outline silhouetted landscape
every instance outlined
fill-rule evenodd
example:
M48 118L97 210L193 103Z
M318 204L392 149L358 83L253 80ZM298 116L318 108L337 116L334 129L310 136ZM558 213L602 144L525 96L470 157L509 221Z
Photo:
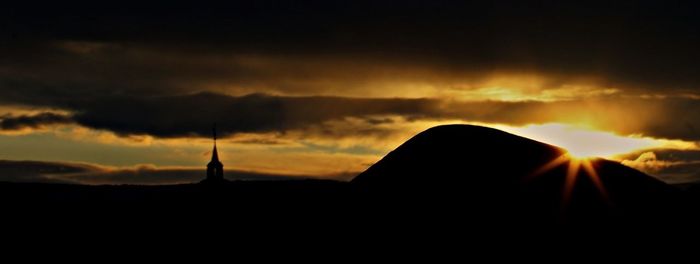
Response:
M613 161L593 159L590 163L599 178L599 186L583 167L576 170L576 179L567 183L571 160L553 162L567 153L559 148L490 128L465 125L447 125L432 128L415 136L349 182L321 180L237 181L206 182L191 184L156 186L115 185L93 186L63 184L13 183L0 183L0 199L5 207L40 215L71 212L86 215L100 212L121 217L162 213L211 212L249 220L276 219L301 223L320 218L341 223L371 219L378 221L402 221L422 226L436 224L444 227L469 223L481 226L508 226L515 222L524 225L572 228L593 226L615 228L646 225L667 228L671 223L675 226L692 223L700 192L693 186L675 187Z
M551 243L569 246L556 237L598 236L597 242L575 249L571 259L593 252L597 243L624 245L608 237L647 238L655 234L684 236L692 241L700 219L700 1L539 1L370 0L336 1L233 0L217 2L145 1L54 1L50 2L4 1L0 15L0 237L7 231L19 233L34 256L52 256L32 248L49 236L57 239L48 245L68 245L78 231L91 234L90 245L124 235L126 242L92 262L102 262L127 250L134 240L150 250L149 236L174 241L188 240L207 247L240 242L265 248L282 236L292 239L283 245L304 245L311 232L325 235L315 241L347 251L347 256L366 251L373 242L384 252L400 241L418 241L422 244L483 244L498 248L504 243L541 247L533 252L553 252L535 241L551 233ZM352 241L353 246L337 246L332 240ZM187 232L216 237L190 239ZM508 250L498 250L498 255L519 257ZM422 251L400 247L405 255ZM659 239L647 245L677 241ZM258 243L241 237L251 233ZM83 253L78 246L64 252Z

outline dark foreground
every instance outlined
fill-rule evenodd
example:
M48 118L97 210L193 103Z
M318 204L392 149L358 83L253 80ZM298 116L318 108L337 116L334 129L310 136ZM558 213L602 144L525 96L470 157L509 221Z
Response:
M494 239L512 238L517 240L535 237L585 237L610 236L623 240L673 236L696 231L698 220L697 209L700 204L700 193L697 188L678 189L673 198L641 208L603 208L575 200L570 208L562 208L558 202L546 202L543 196L524 198L522 193L497 197L485 191L471 194L434 193L428 190L408 197L398 193L384 194L374 193L352 183L307 180L303 181L256 182L233 182L217 186L194 184L167 186L83 186L77 185L0 183L0 198L3 210L2 223L24 233L43 232L66 232L70 235L90 233L115 235L139 233L161 234L174 230L245 236L292 234L300 236L327 236L331 239L360 236L383 236L389 240L421 237L446 236ZM435 197L425 197L426 193Z

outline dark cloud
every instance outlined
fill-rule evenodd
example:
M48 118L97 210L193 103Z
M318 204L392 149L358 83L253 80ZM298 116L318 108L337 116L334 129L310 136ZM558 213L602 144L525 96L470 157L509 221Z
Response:
M208 93L200 93L191 95L156 97L110 97L75 103L70 105L77 112L73 118L82 125L94 128L110 130L122 135L137 134L148 134L160 137L171 137L210 136L212 123L217 123L222 135L246 132L283 132L301 128L331 120L338 120L346 117L389 114L412 116L417 115L433 115L435 101L426 99L364 99L333 97L284 97L259 94L237 97Z
M69 124L74 122L72 117L65 115L48 112L36 114L35 115L7 116L0 116L0 129L5 130L17 130L25 128L38 128L46 126L62 124Z
M144 165L133 168L123 168L109 169L98 165L58 162L26 161L18 161L0 160L0 182L29 182L82 184L99 185L122 184L148 185L194 183L203 179L205 174L204 168L200 170L194 169L165 169L152 166ZM253 180L257 181L274 180L293 180L313 178L312 176L271 174L236 170L227 170L225 177L231 180ZM340 180L352 178L344 175L338 175ZM328 175L334 177L337 175Z
M221 75L227 71L214 67L205 67L209 72L196 70L195 64L176 64L178 57L242 54L259 54L301 62L311 58L327 57L390 63L394 65L419 65L450 73L505 71L534 71L552 75L597 77L612 86L638 87L668 91L696 90L700 83L697 63L700 53L695 47L700 46L700 10L696 4L680 1L658 1L562 3L555 1L490 1L462 3L451 1L340 1L304 2L258 1L244 2L233 4L210 5L148 4L140 3L136 6L81 3L74 6L63 3L39 8L14 4L5 7L3 43L3 66L37 65L36 61L54 62L73 57L70 65L94 65L112 58L117 67L121 62L118 50L137 47L164 52L176 60L156 66L147 56L129 61L133 68L123 67L116 73L94 69L87 72L108 76L124 75L127 82L134 76L165 76L179 65L184 67L178 76L193 78ZM48 51L42 46L65 40L101 43L116 43L116 47L74 47L73 51L88 53L99 50L111 55L99 58L89 56L81 58L64 53ZM245 71L234 71L247 78L255 78ZM80 77L80 72L76 71L69 77ZM333 65L333 59L324 65Z

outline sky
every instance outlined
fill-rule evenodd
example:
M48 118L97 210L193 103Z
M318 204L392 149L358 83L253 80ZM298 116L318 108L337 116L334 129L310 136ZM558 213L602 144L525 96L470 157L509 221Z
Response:
M488 126L568 149L574 155L610 158L671 183L700 181L700 37L700 8L681 1L633 1L566 3L559 1L492 1L461 3L447 1L260 1L207 4L201 2L179 3L78 2L43 4L4 4L0 24L0 161L0 180L85 183L90 184L160 184L198 181L211 155L211 126L217 122L220 156L230 178L263 179L294 177L349 180L416 133L435 125L459 123Z

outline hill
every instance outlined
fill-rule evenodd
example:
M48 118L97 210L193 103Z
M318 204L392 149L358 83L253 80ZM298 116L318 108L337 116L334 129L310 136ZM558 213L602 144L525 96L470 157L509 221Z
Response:
M467 214L471 220L481 219L485 222L517 220L540 223L597 223L606 224L614 222L655 222L668 219L676 219L684 200L680 190L633 169L612 161L601 159L591 159L579 160L569 156L563 149L494 129L467 125L448 125L430 128L412 138L355 178L352 183L373 199L404 205L415 210L423 210L447 214Z

